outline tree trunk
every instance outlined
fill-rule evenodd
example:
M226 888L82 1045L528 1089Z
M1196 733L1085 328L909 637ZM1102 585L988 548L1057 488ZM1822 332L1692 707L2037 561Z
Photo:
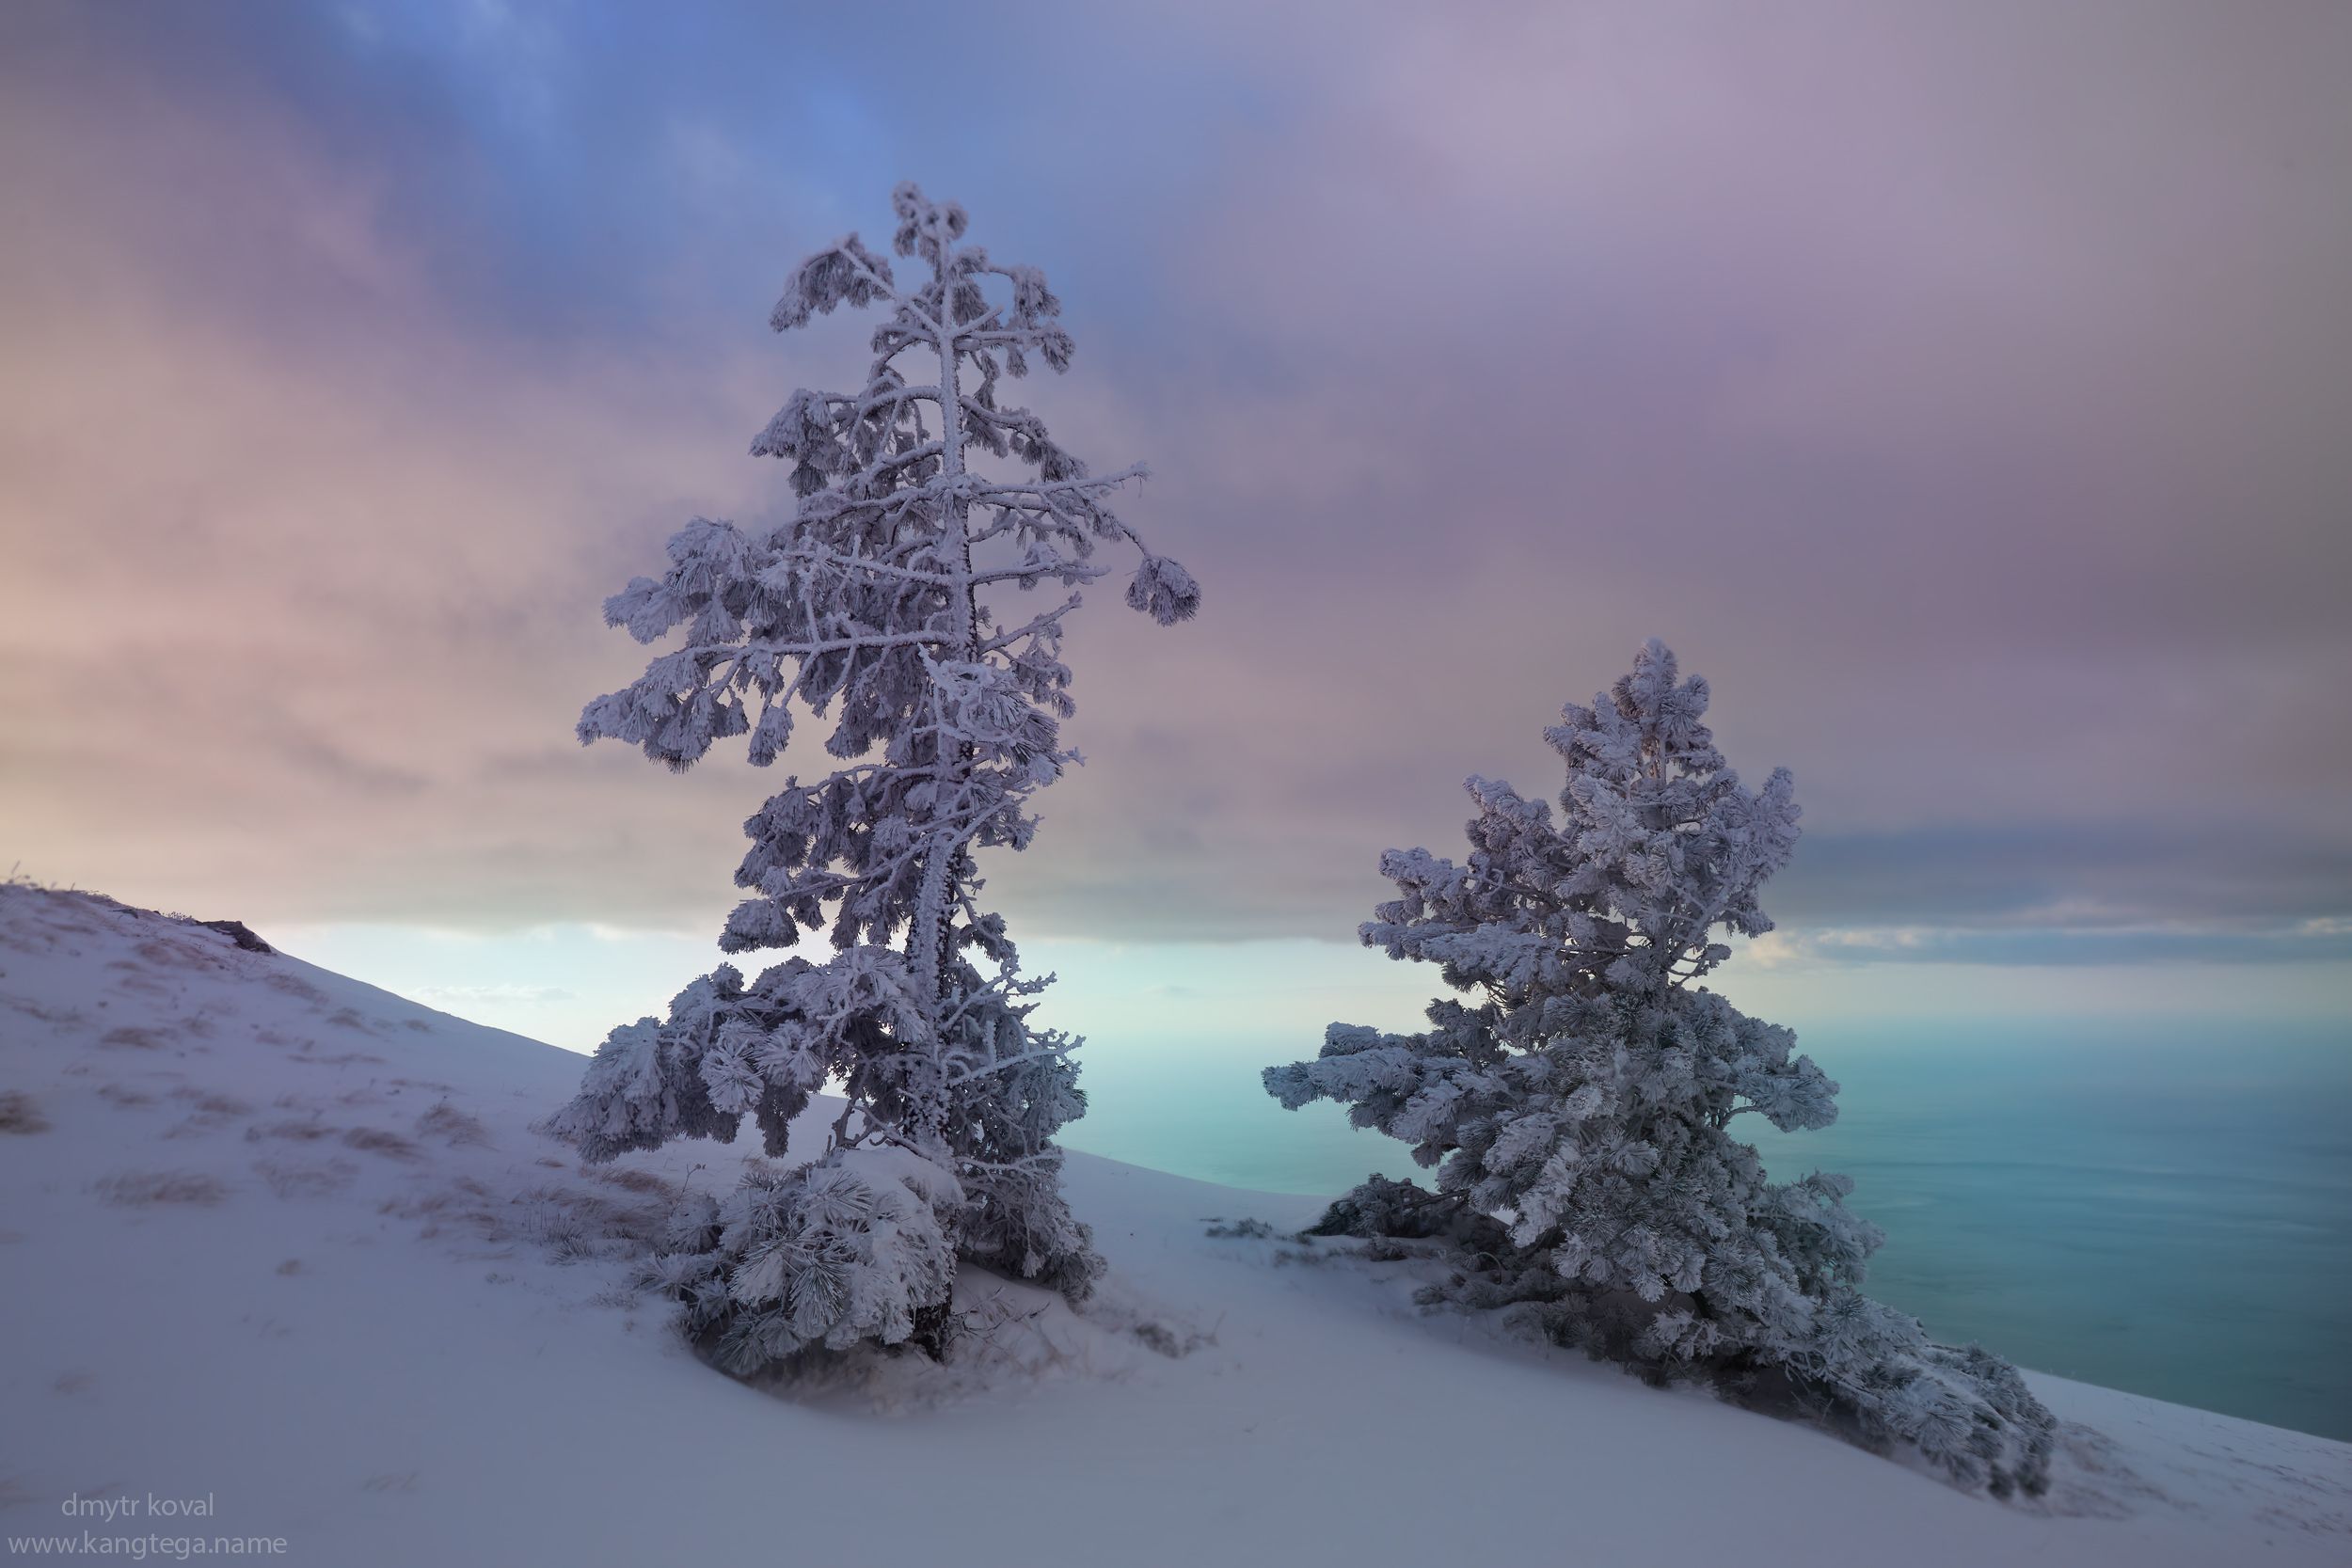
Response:
M934 266L940 284L937 326L939 405L941 416L941 479L950 490L944 520L947 541L950 607L964 629L954 657L968 662L978 659L977 608L973 583L968 499L955 490L965 471L960 385L960 356L956 346L950 240L943 224L936 232L940 258ZM921 893L909 938L909 964L925 979L934 1021L944 1017L953 993L956 958L951 943L953 913L971 866L961 830L936 829L926 853ZM959 744L950 762L944 736L934 745L943 771L939 795L952 801L974 756L969 744ZM944 1053L935 1048L937 1075L924 1132L933 1139L941 1137L946 1117Z

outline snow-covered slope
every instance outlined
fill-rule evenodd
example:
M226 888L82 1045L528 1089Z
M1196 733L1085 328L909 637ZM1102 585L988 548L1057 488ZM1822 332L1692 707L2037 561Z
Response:
M676 1181L725 1186L755 1144L688 1146L591 1173L528 1127L575 1088L580 1057L439 1014L286 957L241 951L228 936L78 895L10 886L0 906L0 1536L284 1537L284 1562L325 1564L761 1562L1116 1564L1668 1563L2340 1563L2352 1559L2352 1447L2052 1379L2035 1384L2071 1427L2054 1494L2033 1508L1982 1500L1823 1434L1490 1336L1468 1319L1417 1313L1408 1275L1264 1239L1207 1235L1210 1221L1250 1215L1293 1228L1317 1207L1073 1155L1069 1187L1115 1268L1101 1303L1082 1318L1022 1287L968 1279L969 1331L947 1368L901 1357L796 1389L755 1389L707 1370L669 1332L667 1305L631 1291L627 1256ZM210 1499L209 1515L148 1517L149 1497ZM143 1511L108 1521L92 1509L128 1495Z

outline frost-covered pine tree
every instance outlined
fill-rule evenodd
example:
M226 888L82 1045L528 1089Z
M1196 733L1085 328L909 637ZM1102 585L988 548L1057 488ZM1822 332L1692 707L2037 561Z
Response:
M747 1112L781 1155L790 1122L828 1083L846 1095L820 1158L784 1176L755 1175L723 1200L680 1215L657 1275L684 1303L689 1331L725 1367L750 1370L815 1345L941 1341L958 1257L1085 1297L1101 1265L1059 1192L1056 1130L1084 1111L1069 1037L1028 1022L1044 979L1024 977L1000 916L980 908L975 850L1026 847L1038 827L1028 799L1079 759L1062 745L1058 722L1073 711L1060 635L1106 545L1135 552L1127 603L1167 625L1193 615L1200 591L1184 568L1149 551L1110 503L1141 467L1098 476L1054 442L1040 418L999 398L1036 360L1062 372L1073 349L1043 275L965 243L966 214L904 184L894 193L896 255L917 263L909 280L852 234L800 264L770 320L782 332L842 306L882 308L865 386L850 393L797 390L751 448L791 464L794 515L765 530L695 518L671 539L665 574L636 579L606 604L607 619L647 644L685 630L631 685L586 705L580 739L621 738L678 771L735 735L763 767L782 756L801 713L830 722L823 750L843 766L813 783L794 777L753 817L723 951L784 948L822 931L831 958L788 957L748 983L732 964L689 985L667 1017L616 1028L594 1059L580 1095L548 1123L592 1162L691 1135L730 1141ZM1005 610L1018 593L1052 584L1056 601L1025 616Z
M1699 982L1731 955L1718 930L1752 937L1772 929L1757 891L1792 855L1799 814L1785 768L1751 793L1725 764L1703 722L1708 688L1652 640L1625 678L1545 733L1567 765L1559 811L1475 776L1467 864L1416 849L1385 854L1380 870L1400 891L1359 933L1393 958L1433 962L1462 998L1435 1001L1428 1031L1405 1037L1334 1023L1318 1059L1266 1069L1266 1088L1291 1109L1323 1098L1347 1104L1353 1123L1407 1140L1435 1190L1375 1177L1331 1208L1324 1232L1418 1241L1449 1265L1425 1300L1514 1309L1551 1336L1658 1375L1695 1374L1752 1399L1788 1398L1875 1440L1908 1440L1963 1482L2038 1491L2045 1481L2053 1422L2010 1365L1979 1350L1931 1344L1916 1322L1861 1294L1865 1265L1883 1234L1844 1208L1850 1179L1819 1173L1775 1184L1734 1126L1750 1113L1787 1132L1833 1122L1836 1085L1795 1048L1791 1031L1747 1017Z

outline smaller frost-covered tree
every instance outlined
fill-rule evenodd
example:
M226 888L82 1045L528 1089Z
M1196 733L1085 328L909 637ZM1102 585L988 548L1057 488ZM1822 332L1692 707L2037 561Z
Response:
M668 1014L613 1030L577 1096L547 1124L593 1162L687 1136L730 1141L748 1114L781 1155L794 1120L828 1083L846 1096L818 1161L682 1210L656 1268L695 1338L729 1370L753 1370L813 1346L941 1342L959 1257L1084 1298L1102 1265L1059 1192L1056 1130L1083 1112L1070 1037L1028 1022L1045 980L1024 977L1001 917L979 907L975 849L1025 849L1038 827L1027 800L1078 760L1058 731L1073 709L1060 636L1106 545L1134 552L1127 604L1167 625L1193 615L1200 591L1182 566L1148 551L1110 501L1141 467L1098 476L1055 442L1037 415L999 398L1035 361L1062 372L1074 347L1043 275L965 242L966 213L903 184L894 194L896 255L916 261L913 281L850 234L800 264L770 320L782 332L841 307L882 307L865 386L850 393L796 390L751 448L791 464L794 515L770 529L696 518L670 540L665 575L636 579L606 604L607 620L647 643L685 631L632 685L586 705L580 739L620 738L680 771L723 739L745 735L753 764L774 763L803 716L831 721L823 749L843 766L813 783L794 777L745 824L752 845L736 877L746 893L720 939L726 952L787 947L821 931L835 951L822 963L793 955L749 982L730 964L685 988ZM1050 583L1064 593L1035 615L998 618L1012 596Z
M1821 1173L1776 1184L1733 1126L1750 1113L1787 1132L1833 1122L1836 1087L1781 1028L1746 1016L1698 982L1731 955L1717 930L1753 937L1771 929L1757 890L1789 860L1799 832L1790 774L1776 769L1759 792L1743 788L1702 724L1709 690L1652 640L1627 676L1545 733L1567 765L1559 811L1475 776L1466 864L1416 849L1385 854L1380 870L1400 891L1359 932L1393 958L1431 962L1464 998L1433 1002L1428 1031L1405 1037L1335 1022L1318 1059L1266 1069L1265 1087L1289 1109L1325 1099L1347 1105L1354 1123L1408 1141L1417 1164L1436 1169L1434 1191L1375 1176L1332 1207L1319 1231L1421 1243L1449 1265L1424 1300L1515 1311L1550 1335L1655 1375L1699 1374L1734 1396L1788 1400L1874 1441L1908 1441L1963 1483L2038 1492L2045 1482L2054 1423L2011 1367L1979 1349L1931 1344L1917 1322L1861 1294L1866 1262L1883 1236L1843 1207L1851 1180Z

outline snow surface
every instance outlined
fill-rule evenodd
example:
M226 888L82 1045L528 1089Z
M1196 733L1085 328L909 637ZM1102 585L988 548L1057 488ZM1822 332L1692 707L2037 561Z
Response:
M1286 1230L1311 1218L1314 1200L1239 1192L1075 1154L1067 1180L1113 1271L1083 1318L1037 1291L967 1269L959 1292L971 1325L946 1366L881 1355L789 1387L754 1388L708 1370L669 1330L669 1305L632 1290L630 1256L679 1181L723 1191L757 1145L679 1144L593 1173L529 1128L577 1088L581 1057L438 1013L288 958L240 951L228 936L70 893L0 888L0 1534L283 1536L286 1562L328 1564L758 1562L1188 1564L1575 1563L2332 1563L2352 1560L2352 1447L2039 1375L2034 1388L2069 1424L2051 1497L2030 1508L1981 1499L1830 1436L1490 1335L1476 1320L1415 1310L1408 1265L1371 1265L1275 1238L1208 1235L1212 1221L1255 1216ZM69 1517L72 1498L211 1497L213 1515L172 1522Z

